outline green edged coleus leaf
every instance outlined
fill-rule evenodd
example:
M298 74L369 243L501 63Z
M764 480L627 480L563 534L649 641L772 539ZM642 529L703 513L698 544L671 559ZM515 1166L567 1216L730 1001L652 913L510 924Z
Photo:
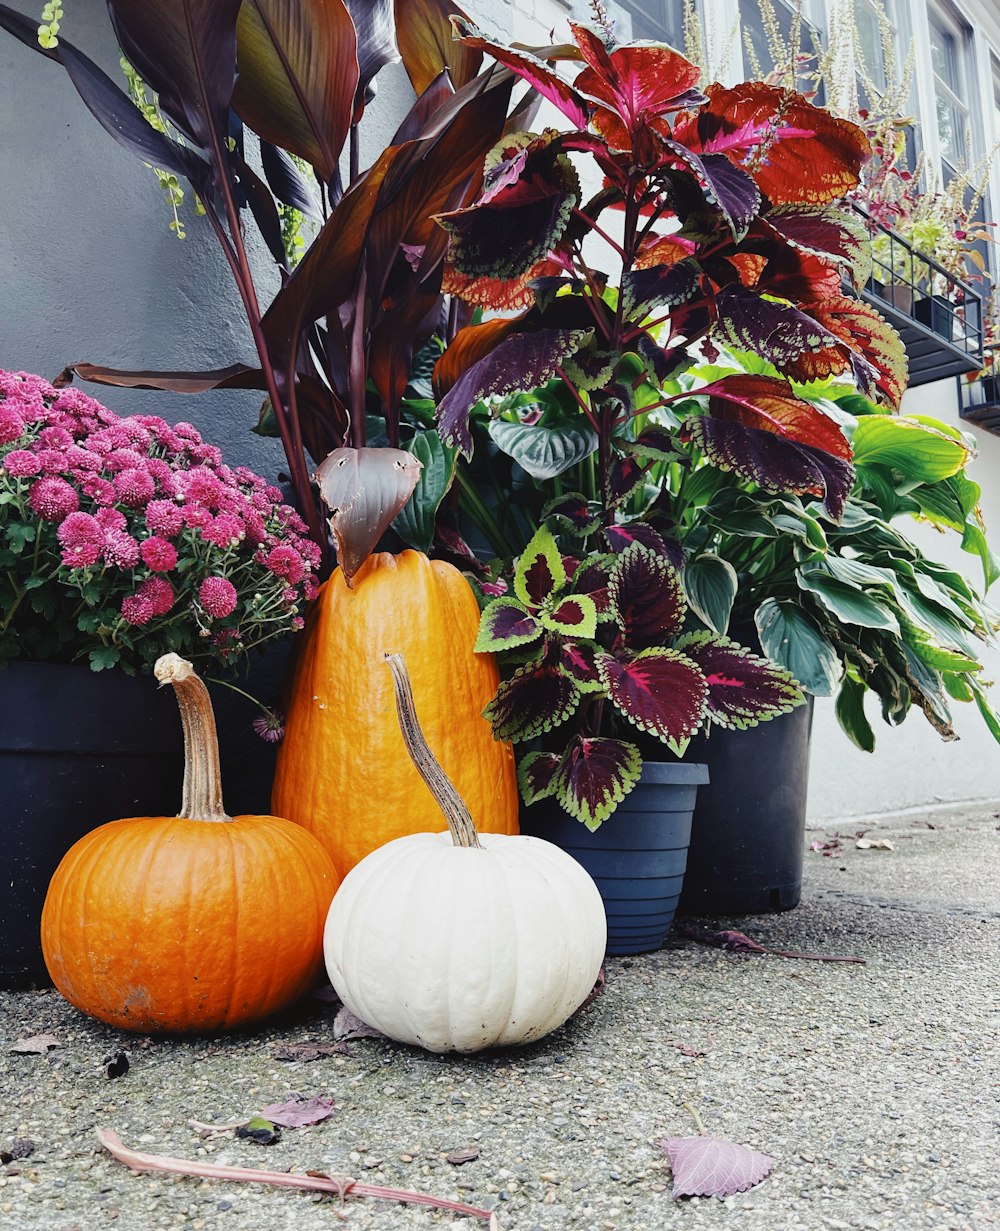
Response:
M692 660L676 649L653 647L629 656L617 656L607 653L598 656L598 669L608 695L617 710L638 728L663 740L682 740L695 734L703 722L708 694L708 687L702 672Z
M589 555L579 566L573 576L572 588L573 594L589 596L595 605L598 622L615 619L615 609L610 596L610 577L616 558L610 554Z
M686 610L686 603L679 573L670 562L641 543L635 542L617 557L610 575L609 594L615 617L625 636L625 642L631 649L641 649L660 644L680 631Z
M708 687L707 711L709 719L719 726L732 729L744 729L791 710L804 701L803 692L789 673L728 638L716 636L708 632L696 632L683 637L676 644L676 648L697 664L704 676Z
M552 606L543 610L540 617L541 623L548 631L587 640L595 637L597 625L597 609L593 599L583 594L570 594L562 597Z
M598 667L598 656L604 652L594 641L572 640L563 640L559 647L559 669L571 679L582 693L601 693L605 691Z
M578 707L582 694L571 679L558 669L557 665L543 657L518 669L510 679L501 682L495 696L483 710L483 716L490 722L495 740L523 741L545 733L569 718Z
M530 805L555 794L557 787L557 774L561 759L559 754L541 751L527 753L519 762L517 773L518 782L522 798L526 804Z
M566 570L554 536L546 526L542 526L535 533L518 560L513 581L515 594L528 608L539 608L548 599L565 586L567 579Z
M816 696L833 696L842 675L842 664L834 647L817 626L814 620L793 601L778 601L770 597L759 606L755 615L755 622L762 649L769 659L783 667L810 693Z
M634 440L617 439L616 443L624 450L648 459L659 460L675 460L684 453L678 446L675 433L666 427L651 425L643 430Z
M639 781L642 770L642 761L638 749L630 743L612 739L575 736L567 747L555 774L555 794L563 809L592 831L596 830Z
M571 492L553 498L544 505L541 512L541 521L556 521L559 530L580 537L586 537L595 531L600 525L600 513L596 506L591 504L581 493Z
M535 615L527 611L518 600L512 597L499 597L490 602L482 612L478 634L474 649L478 653L493 653L528 644L538 639L542 634L542 625Z
M687 562L684 569L684 587L689 605L696 615L711 629L723 636L727 630L738 588L738 579L734 568L728 561L709 553L704 553Z

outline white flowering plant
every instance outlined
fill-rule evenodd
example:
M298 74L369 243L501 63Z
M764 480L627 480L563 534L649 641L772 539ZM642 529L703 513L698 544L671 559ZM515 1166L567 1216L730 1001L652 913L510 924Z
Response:
M231 667L250 649L303 626L302 607L316 594L319 551L298 514L283 502L282 492L245 467L230 468L193 426L143 414L121 417L74 387L58 389L32 374L0 371L0 666L13 659L88 663L94 671L118 666L130 674L149 670L158 656L169 651Z

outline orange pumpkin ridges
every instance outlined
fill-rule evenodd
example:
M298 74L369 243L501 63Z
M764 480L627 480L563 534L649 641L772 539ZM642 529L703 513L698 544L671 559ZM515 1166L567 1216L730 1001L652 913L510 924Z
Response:
M175 686L185 732L185 778L181 817L129 818L110 822L88 833L64 856L51 881L41 917L42 949L49 973L58 990L80 1010L117 1027L146 1033L208 1031L242 1026L269 1016L309 990L322 970L322 928L339 878L328 855L304 829L276 816L227 816L222 807L215 725L207 690L186 661L168 654L156 662L156 677Z
M456 568L414 551L383 553L372 555L347 588L339 568L323 586L311 616L286 703L286 733L278 754L271 808L313 832L332 856L341 878L369 852L399 836L443 828L439 809L407 755L397 720L392 682L385 666L384 653L404 654L419 701L418 716L431 750L465 801L480 832L517 833L518 801L513 753L509 744L495 742L481 711L497 690L498 672L491 656L474 654L480 612L470 585Z

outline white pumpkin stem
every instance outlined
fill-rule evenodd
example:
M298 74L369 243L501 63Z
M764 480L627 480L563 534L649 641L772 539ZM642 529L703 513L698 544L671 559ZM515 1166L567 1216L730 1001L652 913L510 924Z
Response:
M185 764L181 808L178 816L208 822L230 822L234 819L226 813L223 803L217 731L211 699L204 683L195 672L192 664L175 653L169 653L156 660L153 673L161 684L170 683L174 689L183 728Z
M466 847L481 847L474 822L465 804L428 745L418 722L409 676L402 654L386 654L385 658L393 676L397 713L403 738L412 761L437 802L448 824L454 845Z

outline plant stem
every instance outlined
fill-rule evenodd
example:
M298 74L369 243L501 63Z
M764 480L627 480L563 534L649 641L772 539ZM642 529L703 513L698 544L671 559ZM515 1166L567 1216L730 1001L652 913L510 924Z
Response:
M161 684L170 683L174 688L183 726L185 766L180 817L206 822L233 822L223 806L217 732L211 701L205 685L195 672L190 662L173 653L168 653L157 660L154 666L154 675Z

